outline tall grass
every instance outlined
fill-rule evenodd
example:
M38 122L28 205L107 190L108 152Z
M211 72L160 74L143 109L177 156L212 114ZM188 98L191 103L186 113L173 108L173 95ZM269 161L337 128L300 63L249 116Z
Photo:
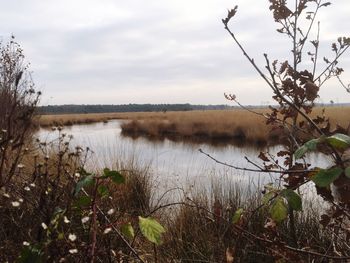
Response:
M130 116L131 121L121 124L123 134L134 136L147 136L151 138L177 138L208 141L213 140L244 142L256 144L277 143L282 139L282 135L281 131L275 130L270 126L266 125L266 119L258 114L266 114L269 109L256 109L257 114L252 113L245 110L237 110L205 111L177 112L170 112L163 114L162 113L149 115L149 117L137 118ZM325 111L326 116L330 118L331 125L334 127L338 124L347 128L349 124L348 114L350 114L350 107L328 107ZM322 108L316 108L311 116L315 117L322 114Z
M234 110L219 110L197 111L175 112L143 112L121 113L78 114L48 115L36 116L36 123L42 127L61 126L68 126L78 124L85 124L99 122L107 122L113 119L121 119L130 120L122 125L123 134L135 136L146 136L154 138L162 138L166 137L175 139L180 137L206 141L215 140L232 140L236 139L252 143L259 143L276 142L280 134L266 125L266 121L264 117L254 114L245 110L236 109ZM338 124L346 128L349 126L349 121L350 107L325 107L325 115L330 118L331 125L334 127ZM316 107L310 117L315 117L322 114L323 107ZM255 109L256 112L263 114L270 111L266 109Z
M191 198L186 198L183 204L166 211L162 218L164 223L167 227L167 232L164 237L164 244L159 248L160 262L227 262L227 250L232 253L236 262L275 262L277 256L273 254L273 247L246 234L248 232L259 237L268 237L274 230L268 228L268 211L264 209L256 209L262 204L262 195L259 191L248 188L242 188L239 184L222 180L218 182L213 182L209 189L200 188L189 194ZM311 250L325 253L333 241L330 233L319 225L319 209L311 202L306 202L302 213L297 214L295 222L298 242L308 246ZM277 226L280 242L291 245L292 239L289 233L288 223L286 222ZM247 213L247 217L236 226L231 222L237 208L243 208ZM322 260L302 255L298 255L300 262L323 262ZM346 245L341 248L347 251ZM241 227L245 231L240 231Z

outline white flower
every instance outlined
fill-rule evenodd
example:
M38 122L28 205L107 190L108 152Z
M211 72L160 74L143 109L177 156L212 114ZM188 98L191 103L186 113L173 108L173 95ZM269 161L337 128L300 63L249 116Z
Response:
M24 168L24 165L23 164L19 164L16 166L20 169Z
M75 177L78 178L80 177L80 173L75 173Z
M70 239L73 243L77 238L75 234L69 234L68 239L69 237L69 241Z
M29 246L31 244L29 242L25 241L23 243L24 246Z
M65 215L64 218L64 223L68 224L69 222L70 224L70 221Z
M69 252L70 254L74 254L78 253L78 250L76 249L70 249Z
M109 210L108 210L107 214L110 215L112 215L115 211L113 208Z
M45 231L48 227L47 226L44 222L42 223L41 224L42 227Z
M86 216L87 217L83 217L81 220L83 224L84 223L88 222L90 218Z
M107 234L113 229L109 227L110 228L106 228L103 233L106 234Z
M24 201L21 197L18 201L22 203L24 202L22 201Z
M10 195L6 193L4 193L3 196L7 198L10 198Z
M31 189L27 186L25 187L24 188L25 191L30 191Z
M19 207L20 205L21 204L17 201L13 201L15 202L11 202L12 206L15 207Z
M36 186L35 183L31 183L30 185L31 187L35 187Z

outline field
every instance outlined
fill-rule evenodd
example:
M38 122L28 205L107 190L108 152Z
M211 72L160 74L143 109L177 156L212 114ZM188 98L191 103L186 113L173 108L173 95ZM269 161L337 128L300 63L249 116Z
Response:
M266 125L266 119L261 114L267 114L269 109L255 109L258 115L243 109L227 110L170 112L111 113L97 114L86 114L44 115L40 116L38 123L43 127L63 125L84 124L96 122L106 122L112 119L127 119L129 121L122 124L122 131L124 135L135 136L147 136L154 139L170 138L173 139L187 139L205 141L238 141L256 144L265 144L268 142L276 142L279 138L278 132L271 131L271 127ZM346 128L349 126L350 107L327 107L324 114L329 118L333 128L338 124ZM322 115L323 108L319 107L314 110L311 116Z

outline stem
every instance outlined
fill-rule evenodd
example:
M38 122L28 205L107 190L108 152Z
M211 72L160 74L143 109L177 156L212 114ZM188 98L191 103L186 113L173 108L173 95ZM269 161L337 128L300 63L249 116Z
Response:
M315 48L315 54L314 61L313 72L312 74L313 78L314 78L316 70L318 56L319 44L320 27L320 22L318 22L318 26L317 41L317 46Z
M90 263L94 263L95 261L95 254L97 239L97 203L96 205L97 198L98 180L99 179L96 179L95 188L94 188L92 204L92 218L91 237L91 244L90 259Z
M280 99L298 112L304 118L311 124L320 135L325 135L322 131L312 119L305 113L284 97L278 89L278 87L274 87L274 86L263 73L260 69L255 63L253 59L247 54L245 50L241 45L239 41L237 40L235 36L231 31L225 23L225 28L239 47L242 51L244 55L252 65L259 74L265 81Z
M331 63L329 63L329 65L321 72L323 73L320 73L318 77L314 80L315 82L320 80L320 79L333 65L347 50L350 46L349 44L348 46L346 46L341 52L340 51Z

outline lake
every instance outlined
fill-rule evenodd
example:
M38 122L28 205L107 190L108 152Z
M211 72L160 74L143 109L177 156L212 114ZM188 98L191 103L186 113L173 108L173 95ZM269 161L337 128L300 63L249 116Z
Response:
M256 163L262 164L262 161L258 158L259 152L269 150L270 154L275 154L282 146L276 146L268 148L259 148L248 146L237 146L233 145L217 146L202 143L198 144L186 142L175 142L165 139L161 141L152 141L142 137L134 139L122 135L120 125L122 120L114 120L107 123L98 123L83 125L75 125L64 128L63 132L73 136L73 146L89 147L94 153L88 164L91 169L102 169L107 166L111 168L116 167L116 161L133 162L140 166L148 166L158 186L164 189L168 189L174 187L182 187L187 188L195 186L206 186L216 182L224 182L224 184L231 182L236 183L241 186L254 188L276 180L276 175L271 174L241 171L233 169L217 163L198 151L201 149L215 158L223 162L236 166L248 168L256 168L247 162L245 155L252 161ZM324 155L313 153L308 155L308 159L314 166L325 167L329 162ZM58 131L53 131L46 129L40 129L36 135L41 141L51 141L58 137Z

